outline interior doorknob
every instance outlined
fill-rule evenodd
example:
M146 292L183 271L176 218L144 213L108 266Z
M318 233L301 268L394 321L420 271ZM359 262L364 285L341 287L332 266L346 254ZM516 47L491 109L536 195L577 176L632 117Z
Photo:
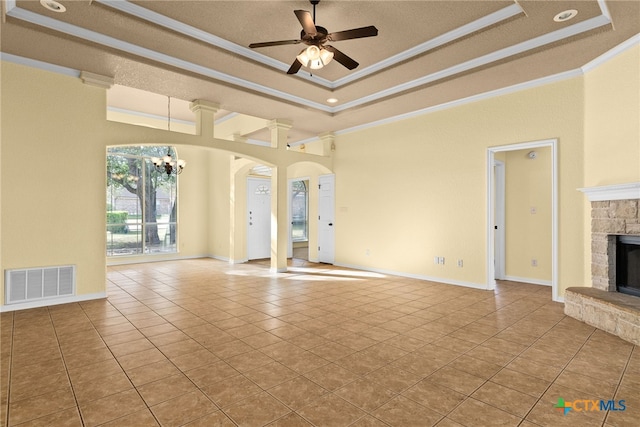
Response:
M327 225L332 226L333 226L333 223L330 223Z

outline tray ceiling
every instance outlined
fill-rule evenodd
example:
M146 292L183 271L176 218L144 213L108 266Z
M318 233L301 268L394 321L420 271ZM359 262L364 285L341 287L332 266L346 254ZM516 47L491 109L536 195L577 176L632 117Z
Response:
M289 45L249 49L249 43L300 38L301 27L293 11L297 9L313 10L308 1L140 1L106 0L59 1L67 10L60 14L44 8L38 0L4 1L4 20L1 27L1 49L4 58L22 58L112 77L119 84L185 100L203 99L219 103L224 113L234 112L267 119L287 119L292 121L291 142L300 142L327 132L337 132L536 80L573 72L640 33L640 2L634 1L341 1L322 0L316 8L316 23L332 32L371 25L378 27L379 36L331 43L361 64L351 72L335 61L311 74L304 68L294 76L285 73L304 45ZM558 13L572 9L579 13L565 23L553 21ZM327 98L336 98L338 103L328 103Z

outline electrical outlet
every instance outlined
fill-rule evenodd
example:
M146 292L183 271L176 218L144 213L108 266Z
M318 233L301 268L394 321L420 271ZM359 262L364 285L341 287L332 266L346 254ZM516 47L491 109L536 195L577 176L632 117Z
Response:
M439 257L439 263L440 265L444 265L445 263L445 258L443 257Z
M461 268L463 267L463 261L462 259L458 259L457 262L457 266Z
M439 264L439 258L440 257L436 256L434 258L434 264Z
M531 260L531 266L533 267L537 267L538 265L537 258L536 260L535 258Z

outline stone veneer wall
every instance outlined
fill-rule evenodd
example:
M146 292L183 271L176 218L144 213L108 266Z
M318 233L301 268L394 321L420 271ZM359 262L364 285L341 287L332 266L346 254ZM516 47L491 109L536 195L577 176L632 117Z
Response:
M640 345L640 298L622 293L605 291L586 287L570 287L565 290L565 314L583 322L617 336L636 345Z
M591 225L592 237L591 243L592 261L591 267L593 288L608 291L616 291L615 276L615 271L610 267L615 256L615 235L640 235L640 199L628 199L626 200L598 201L591 202L592 209L591 213L592 221Z

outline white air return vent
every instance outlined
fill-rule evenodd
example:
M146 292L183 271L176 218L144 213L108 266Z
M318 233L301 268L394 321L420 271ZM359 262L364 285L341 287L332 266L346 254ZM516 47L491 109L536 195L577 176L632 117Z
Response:
M71 296L75 294L75 266L57 266L53 267L20 269L5 270L5 304L21 303L35 301L40 301L50 299L55 299L56 297Z

